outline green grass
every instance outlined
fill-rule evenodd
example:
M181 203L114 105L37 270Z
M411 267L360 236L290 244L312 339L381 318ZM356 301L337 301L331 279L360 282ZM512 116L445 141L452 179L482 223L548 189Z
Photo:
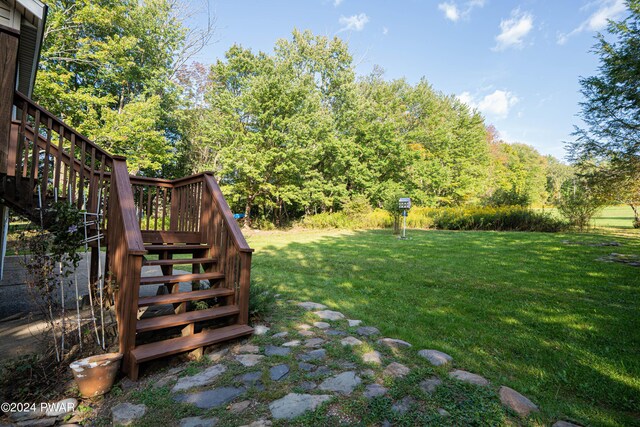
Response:
M601 210L592 220L593 227L607 229L633 229L633 212L630 206L626 205L621 205L617 206L608 206ZM544 208L535 208L535 210L540 211L550 212L555 215L560 216L556 209L552 207L546 207Z
M638 317L640 294L638 275L640 269L620 264L597 262L596 258L612 252L640 254L639 235L514 233L479 232L409 231L410 240L397 240L386 230L353 232L325 231L264 232L254 234L247 240L256 250L253 260L252 278L256 284L272 285L284 298L320 302L381 329L384 335L410 341L416 350L423 348L439 349L453 355L456 366L486 376L495 385L507 385L526 395L541 407L543 420L569 419L585 425L640 425L640 324ZM562 244L563 240L589 242L618 241L625 245L617 248Z

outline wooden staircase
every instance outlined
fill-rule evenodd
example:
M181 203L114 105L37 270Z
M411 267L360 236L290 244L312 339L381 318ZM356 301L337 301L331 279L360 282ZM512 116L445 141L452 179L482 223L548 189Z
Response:
M7 173L1 176L0 197L16 211L33 219L39 218L38 205L48 206L54 197L68 201L90 212L102 211L104 219L91 230L92 234L105 233L108 269L114 289L120 351L124 354L122 369L132 379L137 379L140 363L192 350L200 351L206 346L249 335L254 331L248 324L249 287L252 249L248 246L212 174L204 173L175 180L129 176L124 157L112 156L25 96L16 91L14 103L21 119L12 123L7 162ZM167 290L156 295L140 297L141 286ZM155 317L145 315L158 306L164 306L163 314ZM92 248L92 261L97 261L99 252ZM191 272L180 270L179 266L191 266ZM157 272L159 267L160 274L150 275L149 270ZM91 278L96 279L97 273L92 271Z

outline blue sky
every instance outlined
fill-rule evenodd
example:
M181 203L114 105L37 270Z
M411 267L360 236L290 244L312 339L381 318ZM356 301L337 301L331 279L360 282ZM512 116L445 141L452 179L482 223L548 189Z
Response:
M579 110L579 77L594 75L598 66L598 59L590 50L595 43L594 34L605 29L607 18L618 19L626 15L624 0L461 0L419 1L311 0L285 1L238 0L211 2L216 21L216 41L199 54L198 60L207 64L223 58L226 50L236 42L255 51L271 52L277 38L289 38L294 28L329 36L337 35L348 42L359 75L368 74L376 64L383 68L387 79L405 78L412 84L425 77L436 90L455 95L482 113L487 123L495 125L505 141L528 143L544 153L563 159L565 155L563 141L569 141Z

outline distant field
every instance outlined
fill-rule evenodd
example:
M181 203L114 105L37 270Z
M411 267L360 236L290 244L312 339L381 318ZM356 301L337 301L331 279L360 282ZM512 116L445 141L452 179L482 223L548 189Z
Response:
M627 205L620 205L618 206L612 206L604 208L601 212L596 215L593 220L593 226L597 228L624 229L633 230L632 224L634 216L631 207ZM560 215L554 207L546 207L544 208L535 208L539 211L551 212L556 215Z

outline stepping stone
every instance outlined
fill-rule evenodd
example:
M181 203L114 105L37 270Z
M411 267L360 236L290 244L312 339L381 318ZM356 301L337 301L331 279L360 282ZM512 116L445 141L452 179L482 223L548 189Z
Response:
M359 326L362 322L361 320L357 320L347 319L348 323L348 326L351 327Z
M305 394L289 393L288 395L269 404L269 408L274 419L293 419L303 414L304 412L313 410L323 403L331 399L331 395L313 395Z
M299 346L301 342L298 340L295 340L287 342L282 345L284 347L294 347Z
M315 378L315 377L319 377L328 375L332 373L332 372L328 367L324 366L320 366L313 372L309 374L307 374L307 376Z
M77 407L78 403L77 399L73 398L67 398L56 402L51 405L51 409L47 410L45 414L48 417L58 417L74 411Z
M378 335L381 333L380 332L377 328L369 326L365 326L363 327L359 327L356 331L357 334L361 336L369 336Z
M144 416L147 410L146 405L142 404L136 405L128 402L124 402L117 405L111 409L112 413L112 425L129 425L138 419Z
M179 427L212 427L216 425L220 421L216 418L193 417L184 418L179 421Z
M307 353L298 355L296 359L306 362L325 359L327 355L325 349L317 349L319 350L314 350Z
M346 361L340 361L337 365L341 367L340 368L348 370L357 368L356 367L356 364L352 362Z
M304 381L298 385L298 387L306 391L309 391L314 389L318 386L313 382L309 381Z
M305 324L301 324L296 327L300 330L309 330L313 327L311 325Z
M253 371L234 377L234 381L243 383L246 387L255 386L259 385L262 377L262 371Z
M577 424L566 421L561 420L556 422L551 426L554 427L582 427L582 426Z
M229 409L231 413L239 413L245 410L250 406L251 402L250 400L246 400L244 401L238 402L231 405Z
M211 383L220 375L226 371L226 366L219 364L210 367L195 375L182 377L178 381L171 390L173 393L190 389L196 387L201 387Z
M441 415L443 417L449 417L450 415L450 413L446 410L443 408L438 408L437 410L440 416Z
M291 349L287 347L270 346L266 346L265 349L265 355L268 356L287 356L291 351Z
M320 347L326 341L320 338L313 338L306 341L304 346L307 348L315 348Z
M361 383L361 379L356 374L354 371L349 371L337 375L327 379L321 383L318 387L321 391L322 390L337 392L342 394L349 395L353 392L354 388Z
M250 424L242 426L240 427L270 427L272 426L272 422L269 420L264 419L260 419L260 420L255 421Z
M381 355L382 354L377 351L374 350L363 354L362 359L364 363L370 363L374 364L379 365L382 363Z
M258 346L252 345L243 345L235 347L234 346L233 352L236 353L248 353L255 354L259 353L260 350Z
M345 317L342 313L335 311L327 310L324 310L320 311L314 312L314 314L322 319L329 320L341 320L345 318Z
M246 389L242 387L221 387L200 392L188 394L175 395L174 400L181 403L190 403L201 409L208 409L222 406L228 403L237 397L245 393Z
M396 362L393 362L387 366L384 370L383 375L392 377L394 378L403 377L410 373L410 369L404 365Z
M317 367L315 365L304 362L300 362L298 365L299 369L300 369L307 372L311 371Z
M436 388L442 384L442 382L439 378L435 377L431 377L431 378L425 380L420 383L420 387L425 393L429 394L433 393L436 389Z
M302 330L298 331L298 334L306 337L311 337L315 335L312 331L305 330Z
M153 383L154 387L158 388L166 386L172 382L177 380L178 379L177 375L166 375Z
M502 385L499 390L499 394L501 402L503 405L511 409L523 418L528 416L532 411L539 411L538 407L526 397L511 388Z
M290 370L289 366L285 364L281 364L270 368L270 376L271 380L278 381L279 381L284 378L288 374Z
M249 354L247 355L239 355L235 356L235 360L242 364L243 366L250 367L257 365L264 357L265 356L259 355Z
M307 310L323 310L329 308L325 305L313 302L303 302L297 304L298 306L303 308Z
M18 427L50 427L55 425L58 417L47 417L49 418L33 419L29 420L20 422L14 426ZM3 427L5 426L3 423Z
M272 336L274 338L283 338L287 336L288 334L288 332L286 331L281 332L277 333Z
M346 336L347 334L346 332L338 330L332 329L330 329L325 331L326 334L332 336Z
M385 395L388 391L388 389L378 384L373 383L375 384L368 384L363 393L363 396L368 399Z
M449 355L445 353L436 350L419 350L418 355L427 359L432 365L437 366L441 366L451 362L454 359Z
M314 322L314 326L317 328L322 329L327 329L331 327L332 326L328 323L324 322Z
M388 346L388 347L397 349L404 348L408 348L413 346L409 343L405 341L397 339L387 338L383 338L379 340L378 339L378 344L380 344Z
M411 407L412 406L416 403L415 399L409 396L404 397L404 398L397 402L392 405L392 411L397 412L395 413L403 414L409 411Z
M354 337L350 336L345 338L340 341L343 346L355 346L363 344L363 342Z
M254 334L257 335L263 335L267 333L267 332L271 329L264 325L256 325L254 328Z
M211 362L216 363L223 359L229 352L229 350L230 349L227 348L214 352L211 353L206 356Z
M483 377L466 371L460 370L456 370L449 373L450 377L467 383L481 386L485 386L489 385L489 381Z

